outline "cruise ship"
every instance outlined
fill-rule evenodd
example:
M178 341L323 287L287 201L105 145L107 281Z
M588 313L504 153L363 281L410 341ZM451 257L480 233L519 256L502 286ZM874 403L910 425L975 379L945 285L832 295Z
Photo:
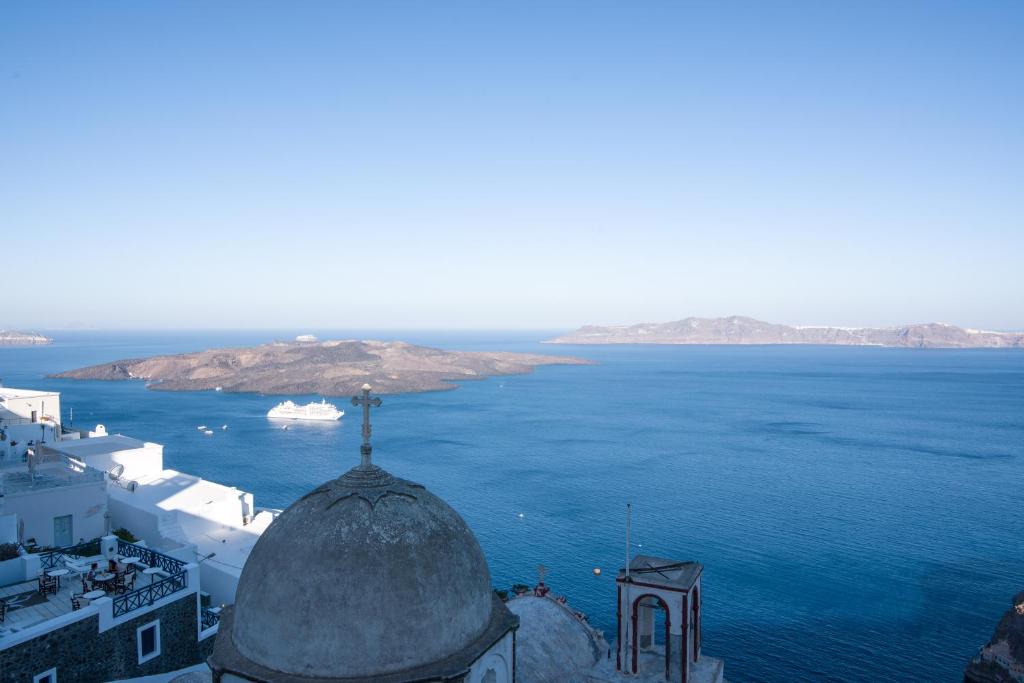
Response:
M328 403L323 398L320 403L314 402L304 405L298 405L289 400L279 404L266 413L268 418L329 421L337 420L344 415L344 411L339 411L335 405Z

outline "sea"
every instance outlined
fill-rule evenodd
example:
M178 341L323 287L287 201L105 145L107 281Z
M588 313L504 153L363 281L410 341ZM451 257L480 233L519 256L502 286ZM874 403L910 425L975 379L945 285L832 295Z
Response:
M236 332L55 332L52 346L0 349L0 375L5 385L61 391L64 419L83 429L102 422L109 431L165 444L165 466L254 492L257 507L281 507L359 462L359 416L343 397L335 402L348 413L338 424L299 424L286 431L265 419L266 411L285 397L207 392L150 391L143 383L57 380L47 374L110 360L260 343L312 332L323 338L399 339L448 349L517 351L575 355L597 361L593 366L543 366L530 374L464 382L455 390L386 397L374 416L374 461L393 473L424 484L451 504L469 523L486 554L495 587L537 582L539 564L547 568L546 582L613 639L615 619L615 574L626 558L625 509L632 504L632 552L704 563L703 652L724 659L729 681L960 681L965 662L988 640L1015 592L1024 590L1024 358L1022 350L933 350L812 346L568 346L539 343L556 332L468 332L341 330L272 330ZM210 437L196 429L201 423L214 428ZM305 403L320 396L290 396Z

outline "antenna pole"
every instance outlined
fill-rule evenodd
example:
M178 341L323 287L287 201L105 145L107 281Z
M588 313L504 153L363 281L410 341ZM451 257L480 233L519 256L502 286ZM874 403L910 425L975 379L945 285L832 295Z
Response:
M631 503L627 503L626 508L626 558L625 573L628 581L630 574L631 544L630 535L631 537Z

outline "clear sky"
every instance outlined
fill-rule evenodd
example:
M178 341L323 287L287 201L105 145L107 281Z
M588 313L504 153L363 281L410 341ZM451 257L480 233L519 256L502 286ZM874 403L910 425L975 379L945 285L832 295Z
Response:
M0 247L6 284L0 326L54 329L62 327L553 328L739 314L792 324L880 325L937 320L994 329L1024 329L1024 2L597 2L25 2L0 3Z

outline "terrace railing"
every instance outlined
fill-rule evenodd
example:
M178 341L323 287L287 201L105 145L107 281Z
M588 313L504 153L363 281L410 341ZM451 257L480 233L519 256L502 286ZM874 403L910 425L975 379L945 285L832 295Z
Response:
M157 600L187 588L187 572L182 571L178 573L143 587L113 598L113 616L117 618L138 609L150 606Z
M185 569L185 562L148 548L118 539L118 553L122 557L136 557L146 566L159 568L168 575L160 580L113 598L113 617L118 617L138 609L152 605L157 600L187 588L187 573Z
M210 608L204 607L201 613L201 630L205 631L210 628L219 624L220 616L219 611L212 611Z
M168 574L176 574L182 572L186 563L164 554L145 547L133 544L119 539L117 552L122 557L136 557L144 564L150 567L158 567Z
M39 553L41 566L42 570L47 570L62 567L67 560L77 561L78 560L95 556L100 554L100 539L97 539L73 546L64 548L48 550Z

